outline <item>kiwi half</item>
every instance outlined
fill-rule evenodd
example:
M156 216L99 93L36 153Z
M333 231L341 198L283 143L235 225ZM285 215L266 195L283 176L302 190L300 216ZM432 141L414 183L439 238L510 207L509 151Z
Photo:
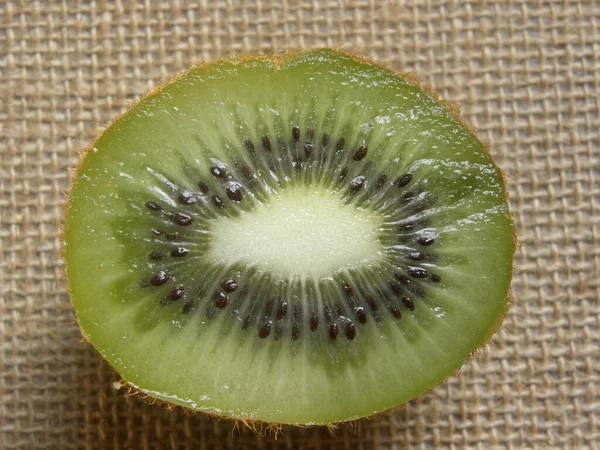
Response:
M71 190L65 228L66 268L71 299L84 335L128 383L143 392L163 400L221 416L274 423L328 424L362 417L397 406L435 386L460 367L468 356L491 336L505 314L515 246L503 180L485 147L451 110L415 84L389 70L338 51L323 50L223 60L195 67L155 90L109 127L85 154Z

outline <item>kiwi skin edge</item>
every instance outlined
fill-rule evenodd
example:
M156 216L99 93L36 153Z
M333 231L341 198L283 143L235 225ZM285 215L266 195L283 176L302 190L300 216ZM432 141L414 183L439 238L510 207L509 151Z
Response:
M221 61L237 62L271 60L273 65L282 65L289 58L313 51L327 49L335 51L365 64L378 67L406 80L409 84L422 90L445 108L471 132L491 156L491 151L479 137L476 131L461 115L461 107L443 99L433 89L429 83L423 82L415 72L403 72L392 69L373 59L342 49L340 45L331 48L317 47L304 50L283 50L264 55L258 54L247 54L194 63L185 71L163 80L160 84L135 101L130 103L129 108L108 124L94 141L78 153L78 163L76 168L69 168L69 193L65 193L66 200L63 204L63 226L61 230L61 239L64 243L61 247L63 260L65 261L64 226L66 215L70 205L70 194L86 156L105 132L115 123L119 121L141 102L161 92L163 87L186 75L189 71L206 67ZM185 406L153 396L124 380L113 383L116 389L127 389L126 395L140 396L147 404L162 403L169 409L178 406L195 416L210 416L221 420L234 421L234 430L240 423L259 434L269 434L276 438L286 424L267 422L252 419L220 416L211 412L194 410ZM478 346L455 372L430 389L422 393L419 397L434 389L459 371L469 359L473 357L493 336L500 328L515 298L514 292L509 288L506 305L503 312L488 330ZM368 420L391 413L397 409L402 408L402 404L367 417L341 422L314 426L326 426L332 433L340 423L354 423L358 420ZM492 163L500 175L504 194L504 200L508 205L509 195L506 186L508 178L492 158ZM522 245L518 239L512 214L506 214L512 226L513 236L513 261L515 250ZM66 275L66 264L62 271L69 295L71 290ZM80 328L84 342L89 340L82 328ZM291 426L307 428L312 426L295 424ZM513 263L513 275L515 271Z

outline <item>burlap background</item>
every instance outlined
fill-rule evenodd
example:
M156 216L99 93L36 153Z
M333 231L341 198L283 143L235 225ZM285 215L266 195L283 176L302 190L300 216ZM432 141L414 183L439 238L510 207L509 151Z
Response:
M232 0L112 1L10 1L0 1L0 212L0 448L265 448L333 449L418 448L598 448L600 437L599 369L600 167L600 5L593 1L489 1L425 0L420 2L272 0L236 2ZM447 382L392 415L341 427L334 436L325 429L285 429L279 440L258 436L246 429L235 430L231 423L192 417L180 409L173 411L118 393L111 385L118 378L80 337L63 283L60 228L69 168L77 164L77 152L132 101L166 77L202 58L209 59L235 52L265 52L288 47L332 46L340 43L399 69L416 71L446 98L463 105L465 118L478 128L509 178L511 203L523 246L516 256L515 302L503 330L484 351Z

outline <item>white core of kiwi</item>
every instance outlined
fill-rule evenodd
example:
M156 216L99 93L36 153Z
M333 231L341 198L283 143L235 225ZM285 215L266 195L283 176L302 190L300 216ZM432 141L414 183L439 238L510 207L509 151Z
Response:
M333 193L307 188L296 188L273 195L270 202L260 205L253 211L245 212L234 218L222 217L215 221L212 228L213 240L211 250L213 258L228 265L243 263L261 268L285 277L297 277L302 279L311 276L316 278L331 275L338 270L372 263L382 258L382 247L378 239L380 220L376 214L358 209L353 205L343 203L341 197Z

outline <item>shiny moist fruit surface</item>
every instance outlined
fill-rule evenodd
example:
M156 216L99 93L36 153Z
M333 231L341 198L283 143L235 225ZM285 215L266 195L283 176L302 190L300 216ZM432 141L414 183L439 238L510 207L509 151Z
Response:
M221 416L274 423L325 424L360 418L399 405L431 388L453 373L498 327L506 311L514 245L503 180L485 147L454 113L416 85L389 70L332 50L217 61L194 68L153 92L110 126L89 149L79 168L70 195L65 228L66 267L71 299L84 335L124 379L143 392L163 400Z

